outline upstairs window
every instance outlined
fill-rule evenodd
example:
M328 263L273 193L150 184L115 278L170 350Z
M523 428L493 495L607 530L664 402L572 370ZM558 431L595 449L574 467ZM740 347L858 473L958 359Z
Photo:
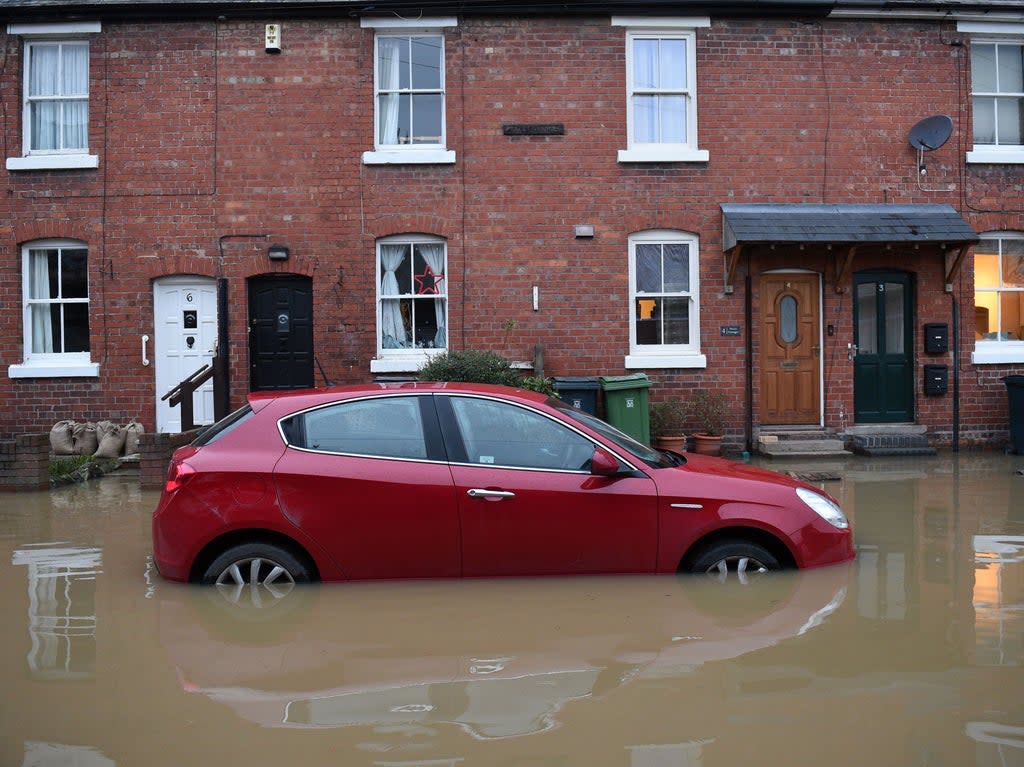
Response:
M975 349L974 362L1024 362L1024 233L994 233L985 235L974 248L975 271Z
M364 20L362 25L376 27L374 62L374 77L375 151L364 153L364 162L369 164L386 163L442 163L454 161L454 153L446 150L445 40L442 31L445 26L454 26L454 20L438 19L420 19L415 21L416 29L398 20Z
M12 366L9 372L12 377L95 375L99 371L90 361L90 309L88 267L88 250L84 244L71 241L46 241L25 245L22 257L23 279L23 314L24 364Z
M710 26L708 19L636 19L629 17L614 17L612 24L626 27L626 62L628 147L619 152L619 162L707 161L708 153L697 148L696 28Z
M628 368L705 367L706 359L700 352L699 307L699 273L698 242L696 237L682 232L664 231L651 231L631 235L629 246L630 304L630 354L625 361Z
M1018 148L1024 145L1022 130L1024 123L1024 43L979 43L972 44L972 89L975 144Z
M970 49L971 65L971 92L973 112L973 147L967 154L967 161L973 163L1024 163L1024 23L959 22L958 31L972 33Z
M89 107L90 43L85 37L64 38L61 33L86 32L99 32L99 24L44 25L9 25L8 32L24 37L23 120L22 156L7 160L8 170L80 168L98 167L98 158L89 154Z

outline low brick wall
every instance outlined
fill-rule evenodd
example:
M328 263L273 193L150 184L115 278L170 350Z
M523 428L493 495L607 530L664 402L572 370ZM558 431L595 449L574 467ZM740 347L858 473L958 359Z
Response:
M25 434L0 441L0 491L30 491L50 488L49 474L50 450L49 433L41 434Z
M138 451L139 457L139 478L140 486L144 488L156 489L162 487L166 480L169 462L172 454L177 448L187 444L195 438L199 430L194 430L188 432L171 434L165 433L144 433L140 435Z

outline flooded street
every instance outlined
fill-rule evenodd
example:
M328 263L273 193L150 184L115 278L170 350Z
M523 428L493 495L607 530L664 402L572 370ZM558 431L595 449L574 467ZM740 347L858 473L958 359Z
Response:
M343 584L301 588L267 610L232 605L216 590L163 582L151 567L150 516L159 494L140 490L134 475L114 476L48 492L0 496L0 765L80 767L186 765L423 765L678 767L730 765L1024 765L1024 475L1024 457L971 453L933 458L852 459L828 466L774 462L768 467L813 476L842 503L853 522L859 559L849 566L771 576L745 586L675 576Z

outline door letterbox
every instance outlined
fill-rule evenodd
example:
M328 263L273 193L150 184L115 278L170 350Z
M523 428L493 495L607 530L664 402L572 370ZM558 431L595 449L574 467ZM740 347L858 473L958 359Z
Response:
M948 365L924 365L924 393L927 395L943 395L947 393L948 389Z
M949 348L949 326L945 323L927 323L924 325L925 343L925 352L931 354L940 354L948 352Z

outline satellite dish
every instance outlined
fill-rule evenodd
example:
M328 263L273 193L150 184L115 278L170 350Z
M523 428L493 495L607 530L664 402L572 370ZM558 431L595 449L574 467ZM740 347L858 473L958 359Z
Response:
M939 148L948 140L952 132L953 126L952 120L949 116L941 115L935 115L924 119L913 126L909 133L908 138L910 145L922 151L931 151Z

